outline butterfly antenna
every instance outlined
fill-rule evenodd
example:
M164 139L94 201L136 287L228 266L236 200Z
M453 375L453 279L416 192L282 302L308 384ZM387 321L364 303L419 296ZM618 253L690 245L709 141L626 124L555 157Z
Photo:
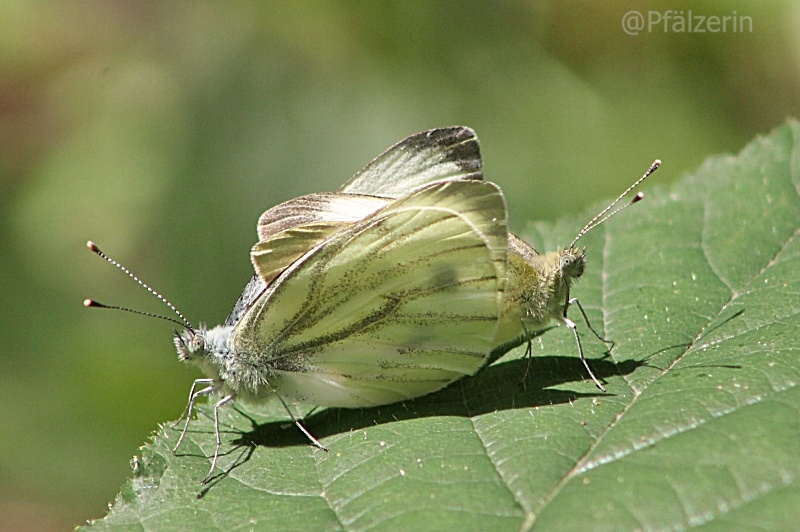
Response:
M172 303L151 287L140 279L124 266L107 255L98 248L94 242L88 241L87 246L91 251L122 271L166 305L180 318L180 321L170 317L131 309L123 307L106 305L91 299L84 300L84 306L89 307L102 308L120 310L142 315L166 320L175 323L191 331L195 330L188 320Z
M644 195L640 192L628 203L612 211L613 208L629 193L646 179L660 167L661 161L656 159L644 174L631 185L610 204L600 212L581 229L570 245L571 248L576 244L579 239L591 230L600 225L621 211L643 199Z
M182 327L186 327L186 324L171 317L132 309L126 307L107 305L92 299L85 299L83 303L87 307L102 308L107 309L120 310L145 316L157 318L172 322Z

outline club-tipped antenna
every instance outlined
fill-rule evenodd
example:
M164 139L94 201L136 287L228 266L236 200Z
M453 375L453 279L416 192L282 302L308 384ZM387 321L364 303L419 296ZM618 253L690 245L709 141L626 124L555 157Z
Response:
M158 292L140 279L127 268L101 251L94 242L88 241L87 246L91 251L122 271L153 295L170 308L180 319L179 321L170 317L126 308L117 306L111 306L100 303L91 299L84 300L84 305L88 307L103 308L128 311L137 314L153 317L170 321L188 329L194 331L193 327L186 317L168 300Z
M186 327L186 324L178 320L171 317L139 310L119 306L107 305L92 299L87 298L83 302L84 306L88 307L118 310L145 316L162 319L176 324L182 327Z
M579 239L591 230L600 225L618 213L641 200L644 196L640 191L630 202L612 211L613 208L629 193L646 179L660 167L661 161L657 159L650 165L647 171L621 194L610 204L600 212L581 229L570 245L572 247L576 244Z

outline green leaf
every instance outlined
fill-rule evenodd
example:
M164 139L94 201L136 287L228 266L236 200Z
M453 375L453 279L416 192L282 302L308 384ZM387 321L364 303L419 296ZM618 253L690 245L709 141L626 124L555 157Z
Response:
M331 450L326 453L308 444L277 403L245 411L223 410L221 471L206 487L199 484L209 467L215 444L209 406L204 406L176 457L170 452L180 431L165 425L144 448L131 481L126 483L107 516L93 525L108 528L162 529L255 528L315 530L385 528L513 530L532 528L682 529L703 524L718 528L792 529L800 522L800 264L800 124L792 122L748 146L739 156L714 157L668 190L653 188L645 201L585 237L590 266L573 294L580 298L594 326L616 342L609 355L575 314L591 366L607 383L608 393L600 393L583 373L570 332L560 327L534 340L531 363L521 358L525 348L518 348L472 378L461 380L443 391L406 403L364 410L320 409L305 415L305 426ZM537 226L524 236L541 250L568 243L586 217Z

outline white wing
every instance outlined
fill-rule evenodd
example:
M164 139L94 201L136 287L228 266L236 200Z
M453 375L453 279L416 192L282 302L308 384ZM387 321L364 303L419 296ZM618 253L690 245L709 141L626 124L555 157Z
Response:
M386 200L370 196L347 196L337 193L319 193L305 195L282 203L264 212L259 219L257 228L260 242L281 232L294 227L320 222L343 222L352 223L360 220L386 205Z
M256 272L267 285L286 268L314 247L341 230L366 217L386 205L389 200L370 196L354 196L335 193L322 193L302 196L278 205L262 214L258 222L259 247L251 252L251 258Z
M412 190L441 180L482 180L481 170L482 164L477 137L472 129L460 126L454 126L426 131L410 136L391 147L376 158L338 190L344 193L396 198L408 193Z
M384 206L387 202L384 198L395 198L408 194L413 190L437 181L450 180L482 180L481 170L482 163L477 138L470 128L458 126L430 130L412 135L386 150L341 187L337 193L322 193L305 195L280 204L264 212L258 222L259 240L264 240L287 229L318 222L343 222L352 223L360 220Z
M270 283L287 268L310 250L350 224L338 223L324 223L320 222L287 229L264 240L251 249L251 259L256 273L266 285Z
M394 198L407 194L412 190L440 180L481 180L481 160L477 138L471 129L457 126L430 130L413 135L388 149L359 172L336 193L309 194L287 201L264 212L260 218L257 226L260 243L272 238L292 239L292 247L281 245L264 245L252 259L257 273L267 285L282 271L314 246L337 232L377 211L388 203L387 198Z
M354 407L386 404L427 394L483 367L492 349L503 297L508 246L505 207L501 192L495 185L478 181L437 182L398 200L315 247L282 273L240 321L232 339L237 363L266 370L269 384L287 399L321 405ZM260 253L270 246L280 246L280 240L270 239L253 249ZM266 383L230 383L255 392ZM233 370L232 374L253 374L259 372Z

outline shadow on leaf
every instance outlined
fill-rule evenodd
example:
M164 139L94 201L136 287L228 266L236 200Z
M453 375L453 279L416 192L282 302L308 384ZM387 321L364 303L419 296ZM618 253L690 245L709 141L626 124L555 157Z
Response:
M568 403L582 398L601 397L607 395L599 391L586 392L552 389L552 387L574 381L585 380L582 368L574 357L560 357L556 356L514 360L492 366L474 376L457 381L441 391L412 400L378 407L360 409L328 408L314 412L302 419L303 425L319 439L387 423L419 418L445 416L471 417L503 410L540 407ZM288 421L260 423L246 411L238 409L239 413L250 419L252 430L240 433L240 437L233 441L234 445L275 447L309 445L308 440ZM603 360L592 360L591 365L600 378L631 373L645 363L631 360L619 363ZM573 379L565 374L571 372ZM523 380L527 370L528 378Z

